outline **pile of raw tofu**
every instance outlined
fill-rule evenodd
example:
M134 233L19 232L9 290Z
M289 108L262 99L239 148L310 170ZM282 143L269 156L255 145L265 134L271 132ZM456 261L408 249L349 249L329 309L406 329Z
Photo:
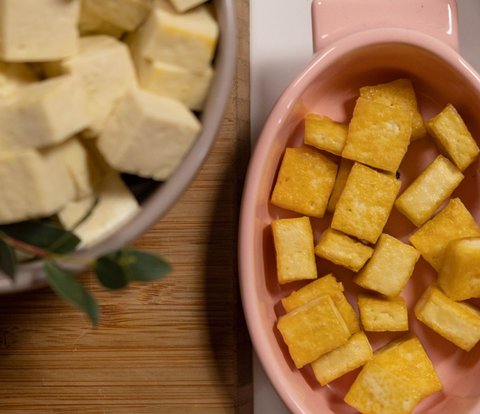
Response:
M213 76L212 61L215 53L219 29L209 4L204 0L0 0L0 225L57 215L67 229L73 227L86 245L109 232L137 212L138 205L118 174L123 172L162 181L167 179L179 164L200 131L201 125L193 111L201 111ZM87 212L91 213L88 220L82 220Z

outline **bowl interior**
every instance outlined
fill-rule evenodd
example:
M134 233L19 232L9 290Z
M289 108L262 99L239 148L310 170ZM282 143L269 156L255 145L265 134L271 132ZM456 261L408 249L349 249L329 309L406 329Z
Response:
M299 370L295 368L282 339L275 326L278 317L284 313L280 300L306 283L296 283L280 286L277 282L274 247L270 226L272 219L300 216L269 204L269 200L285 148L303 145L303 121L306 114L313 112L329 116L338 121L349 122L360 86L382 83L402 77L410 78L413 82L422 114L425 120L442 110L447 103L452 103L461 114L475 139L480 139L480 119L476 113L480 107L480 83L468 66L451 50L451 59L442 59L439 54L414 44L388 42L352 49L348 54L332 53L314 61L296 81L277 105L261 137L251 164L243 203L240 254L243 299L250 331L258 354L271 380L292 411L310 413L316 412L341 414L356 412L342 401L358 370L321 388L309 367ZM480 345L468 353L458 348L418 322L412 312L413 306L425 288L436 276L434 270L421 258L412 277L402 294L408 304L410 329L420 338L444 385L444 390L423 401L416 409L417 413L440 413L452 406L457 414L471 412L480 395L475 379L480 373ZM400 168L400 177L403 189L440 153L430 138L412 143ZM464 172L465 179L451 197L459 197L479 222L480 214L478 160ZM319 277L331 272L344 284L348 299L356 308L356 294L362 290L352 282L353 272L321 259L317 258ZM405 241L416 228L394 208L384 231ZM368 334L374 350L403 334ZM327 213L323 219L312 219L316 241L324 229L330 225L331 215Z

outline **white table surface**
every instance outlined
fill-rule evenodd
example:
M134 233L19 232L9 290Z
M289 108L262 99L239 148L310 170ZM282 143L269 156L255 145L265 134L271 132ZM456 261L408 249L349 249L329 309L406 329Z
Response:
M250 0L250 26L251 102L251 135L254 143L265 121L275 102L285 88L308 62L312 55L310 0ZM462 55L480 72L480 0L457 0L459 10L460 48ZM288 410L279 398L270 383L257 358L254 358L254 414L289 414Z

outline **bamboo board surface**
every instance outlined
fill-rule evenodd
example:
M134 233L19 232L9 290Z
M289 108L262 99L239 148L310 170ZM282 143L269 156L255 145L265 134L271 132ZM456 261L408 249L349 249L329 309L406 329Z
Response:
M251 350L241 311L236 270L236 249L237 221L242 178L248 153L249 131L248 0L238 0L239 44L238 72L224 123L219 138L199 175L173 209L136 243L136 247L159 253L172 263L175 272L162 282L146 285L137 285L118 293L105 292L94 283L91 274L82 275L83 280L101 303L102 320L99 329L92 329L81 313L65 304L48 289L0 298L0 413L5 414L53 413L114 414L252 413Z

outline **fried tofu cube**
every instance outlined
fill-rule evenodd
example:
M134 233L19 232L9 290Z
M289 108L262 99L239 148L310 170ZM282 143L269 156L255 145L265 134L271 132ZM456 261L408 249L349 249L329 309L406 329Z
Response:
M308 217L285 219L274 220L272 223L273 236L276 254L277 272L279 284L284 284L292 281L317 278L317 272L314 251L314 242L312 228Z
M327 212L332 213L335 211L336 205L342 193L346 183L349 174L353 165L353 161L343 158L342 158L339 166L334 186L327 207Z
M282 304L286 312L289 312L309 302L318 297L326 294L331 296L338 292L343 292L344 290L342 283L338 282L333 274L328 274L311 282L297 291L293 291L290 295L282 299Z
M378 292L388 297L393 297L398 296L405 286L412 275L415 265L421 255L416 249L387 234L382 234L370 260L367 264L354 279L355 283L367 289Z
M348 129L346 125L332 120L329 117L315 114L308 114L305 119L305 131L304 140L305 144L310 145L314 147L337 155L341 155L346 141Z
M345 267L355 272L359 271L373 254L373 249L356 240L355 240L344 234L330 228L325 230L321 238L315 247L315 254L334 263Z
M443 263L438 278L438 283L441 289L452 299L457 301L480 297L480 238L466 238L453 241L449 243L445 251Z
M453 105L449 104L436 116L428 121L427 126L429 132L442 152L451 159L458 168L462 171L466 169L478 156L480 150L478 146L461 117Z
M336 206L332 221L331 227L334 229L368 242L375 243L380 235L386 223L401 185L401 182L392 175L382 173L361 164L356 163L353 167L349 175L344 189Z
M414 181L398 198L395 203L396 208L410 220L415 226L420 226L428 220L436 211L440 206L453 192L463 179L464 177L460 170L446 158L440 154Z
M424 293L417 303L414 310L417 318L422 322L444 338L450 341L462 349L468 351L472 349L480 339L480 312L472 306L466 303L456 302L449 298L435 285L431 285Z
M292 292L288 297L282 299L282 304L287 313L309 302L318 297L326 294L330 296L341 315L345 321L351 333L354 333L360 330L358 317L352 306L348 301L343 293L343 285L337 281L335 277L331 274L329 274L311 282L297 291Z
M357 332L351 336L347 343L332 351L324 355L312 363L312 368L316 378L322 386L327 384L345 374L366 364L373 356L372 348L364 332Z
M397 171L409 145L412 128L411 121L412 113L401 108L389 106L361 97L357 101L351 121L349 125L346 144L342 153L342 157L366 164L366 165L393 173Z
M278 175L271 199L272 204L285 209L290 210L306 215L320 218L324 216L330 195L334 186L337 169L337 164L316 150L306 147L298 148L287 148Z
M408 331L408 313L406 304L404 299L400 296L392 298L378 298L366 295L360 295L358 299L358 304L362 325L366 331L379 332L392 331L390 332Z
M327 295L323 295L304 305L280 317L278 321L277 326L289 350L289 352L297 368L301 368L306 365L316 360L328 352L345 344L351 335L349 330L344 320L335 306L331 297Z
M475 237L480 236L480 229L471 214L463 204L459 198L454 198L449 201L448 205L433 218L427 222L408 239L417 249L425 260L432 265L435 270L440 271L443 260L444 252L448 244L454 240L467 237Z
M438 376L420 341L414 336L388 345L374 355L373 359L366 364L356 379L345 397L345 402L362 413L375 414L409 414L422 399L440 390L442 385Z
M360 96L383 104L388 106L395 107L412 112L412 127L411 142L424 137L425 137L427 132L423 119L419 111L416 97L412 82L408 79L397 79L397 80L387 83L371 86L367 86L360 88Z

